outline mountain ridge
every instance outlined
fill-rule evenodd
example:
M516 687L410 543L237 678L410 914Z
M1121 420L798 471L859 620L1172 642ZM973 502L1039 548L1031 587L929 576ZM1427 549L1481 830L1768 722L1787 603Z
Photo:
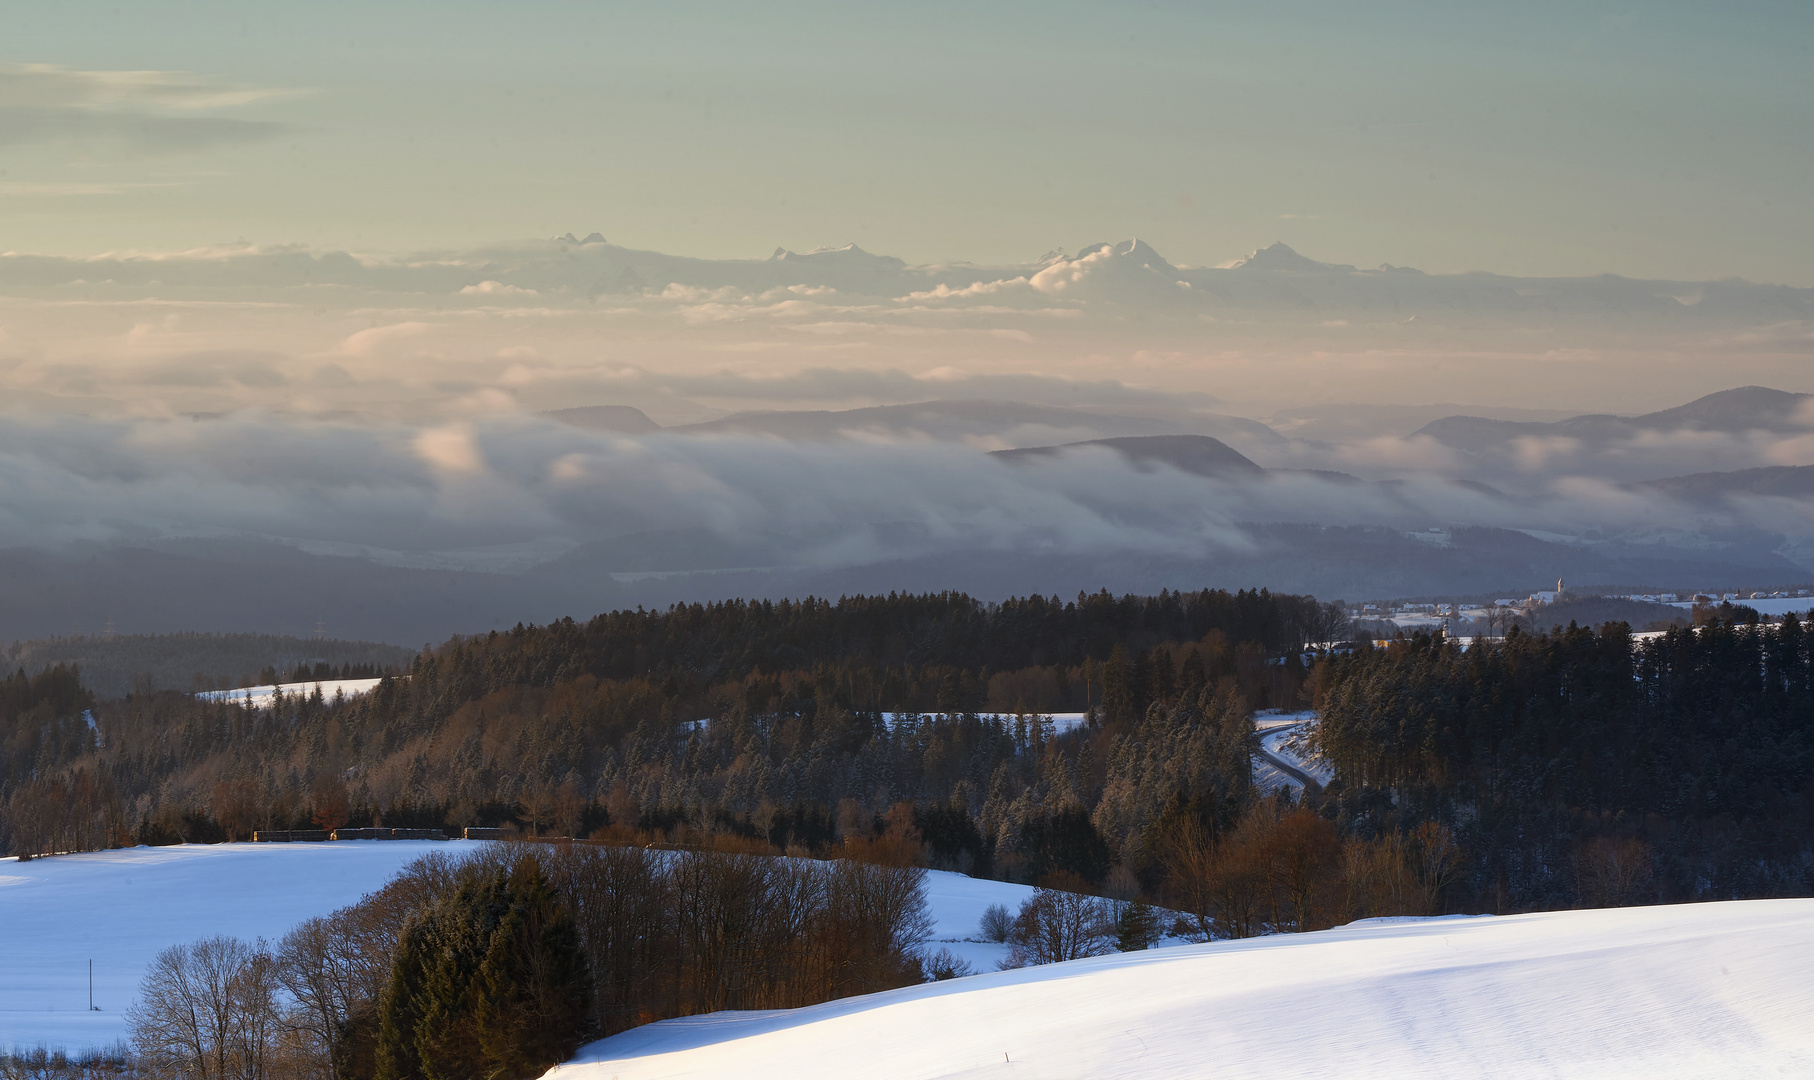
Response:
M989 456L1010 463L1024 463L1040 459L1056 458L1087 448L1101 447L1115 451L1137 466L1165 465L1187 473L1211 477L1239 476L1254 477L1265 475L1266 470L1225 443L1212 437L1199 435L1157 435L1094 439L1050 446L1020 448L995 451Z
M628 248L593 233L583 241L565 236L384 257L292 246L244 246L164 254L110 253L89 258L0 253L0 287L22 292L78 285L116 295L188 296L225 290L238 297L258 289L305 289L329 299L333 290L451 296L473 304L545 304L558 296L587 301L604 296L667 300L667 286L740 290L748 301L774 289L822 288L899 303L1034 303L1054 295L1072 304L1094 300L1189 312L1222 309L1380 312L1395 317L1484 314L1551 318L1592 315L1670 320L1814 318L1814 289L1734 280L1679 281L1619 276L1519 277L1483 272L1439 275L1383 264L1373 270L1315 260L1278 241L1221 267L1176 266L1144 238L1090 245L1069 256L1059 249L1027 262L987 266L960 262L913 264L852 245L795 252L781 246L766 258L709 259Z
M1784 433L1814 429L1814 396L1759 386L1745 386L1708 394L1679 406L1642 415L1584 414L1556 421L1499 420L1463 415L1440 418L1415 431L1412 436L1424 435L1453 448L1477 451L1481 446L1503 443L1522 436L1558 436L1589 441L1605 441L1647 431L1706 431L1732 434L1753 430Z

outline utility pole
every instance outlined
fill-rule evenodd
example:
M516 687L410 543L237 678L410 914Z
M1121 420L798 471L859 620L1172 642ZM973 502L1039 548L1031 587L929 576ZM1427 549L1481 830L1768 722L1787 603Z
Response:
M89 963L89 1011L97 1011L94 1005L93 998L93 962L90 958Z

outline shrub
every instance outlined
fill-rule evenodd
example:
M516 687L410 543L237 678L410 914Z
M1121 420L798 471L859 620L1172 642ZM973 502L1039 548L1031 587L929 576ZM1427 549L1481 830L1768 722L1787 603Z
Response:
M967 962L946 948L940 948L938 952L922 958L921 963L928 981L943 981L975 974L974 968Z
M1142 951L1152 947L1162 935L1155 910L1141 897L1137 896L1122 907L1116 921L1116 948L1123 952Z
M1095 897L1049 888L1041 888L1022 904L1012 936L1012 955L1005 966L1012 967L1060 962L1101 954L1109 949L1108 941L1114 932L1114 919L1105 902Z
M986 941L1005 944L1009 942L1014 930L1014 918L1003 904L991 904L983 914L979 927L982 939Z

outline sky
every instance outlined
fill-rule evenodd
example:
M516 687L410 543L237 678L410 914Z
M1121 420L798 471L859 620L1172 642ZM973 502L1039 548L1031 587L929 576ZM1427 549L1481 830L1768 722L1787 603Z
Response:
M1814 8L1804 3L1270 4L846 4L108 3L10 4L0 66L0 250L65 255L241 243L399 253L594 230L623 246L720 259L849 242L916 262L1020 263L1050 250L1139 235L1177 264L1214 265L1278 239L1325 261L1541 276L1597 274L1814 285Z
M1814 7L1807 4L1073 3L90 3L76 0L0 12L0 589L41 587L23 551L239 543L415 568L576 576L611 588L674 568L711 596L720 570L810 572L826 590L907 587L879 569L921 560L940 589L976 555L1059 559L1082 582L1107 566L1149 592L1272 550L1254 528L1279 524L1403 529L1440 548L1452 527L1512 529L1584 551L1672 552L1788 582L1814 569L1813 397L1814 346ZM988 452L1154 434L1223 440L1255 465L1234 481L1097 448L1026 460ZM1785 392L1722 417L1608 429L1490 427L1594 413L1634 416L1747 385ZM46 586L46 621L17 632L69 631L68 592ZM644 411L626 430L564 411L598 405ZM138 627L102 587L88 621ZM1527 589L1562 572L1544 564L1529 581L1476 576L1492 588ZM229 596L211 626L256 627ZM502 624L558 611L501 606Z

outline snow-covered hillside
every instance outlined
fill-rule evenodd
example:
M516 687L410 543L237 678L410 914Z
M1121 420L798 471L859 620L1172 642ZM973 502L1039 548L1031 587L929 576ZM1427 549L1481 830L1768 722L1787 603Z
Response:
M319 690L323 697L331 701L338 695L353 697L368 693L379 685L381 679L350 679L284 684L270 684L225 690L203 691L196 694L198 698L215 701L239 701L253 707L262 708L268 706L275 695L281 691L286 697L297 695L307 697Z
M1505 1077L1733 1077L1814 1076L1814 900L1784 900L1426 920L1373 920L1337 930L1117 955L955 980L786 1012L722 1013L657 1023L592 1044L548 1080L708 1077L791 1080L915 1077Z
M383 884L406 864L430 850L456 854L476 848L476 842L343 841L328 843L194 845L86 853L24 862L0 858L0 1048L43 1045L71 1049L107 1045L127 1035L124 1017L149 961L164 947L218 934L275 941L301 921L352 903ZM974 941L984 909L999 902L1013 912L1032 891L1029 887L931 871L926 891L934 922L931 952L945 947L979 971L994 970L1008 947ZM94 1001L100 1012L88 1011L88 962L94 962Z
M219 934L275 941L301 921L351 903L387 882L401 867L429 850L456 852L476 847L474 842L344 841L330 843L189 845L86 853L27 861L0 858L0 1047L45 1045L73 1050L110 1044L128 1033L124 1017L149 961L164 947ZM95 1012L88 1011L88 963L93 959Z
M716 1014L655 1024L586 1047L554 1080L629 1080L634 1077L902 1077L978 1075L1079 1076L1608 1077L1814 1075L1814 899L1431 920L1377 920L1327 932L1161 949L1010 972L991 971L1004 947L969 941L986 906L1017 907L1028 888L933 872L926 883L935 921L933 949L950 947L983 975L789 1012ZM460 852L472 844L398 841L142 848L0 864L0 1046L88 1047L125 1036L123 1013L151 956L168 945L218 933L275 940L301 920L352 902L426 850ZM93 958L97 1012L87 1010L87 962Z

